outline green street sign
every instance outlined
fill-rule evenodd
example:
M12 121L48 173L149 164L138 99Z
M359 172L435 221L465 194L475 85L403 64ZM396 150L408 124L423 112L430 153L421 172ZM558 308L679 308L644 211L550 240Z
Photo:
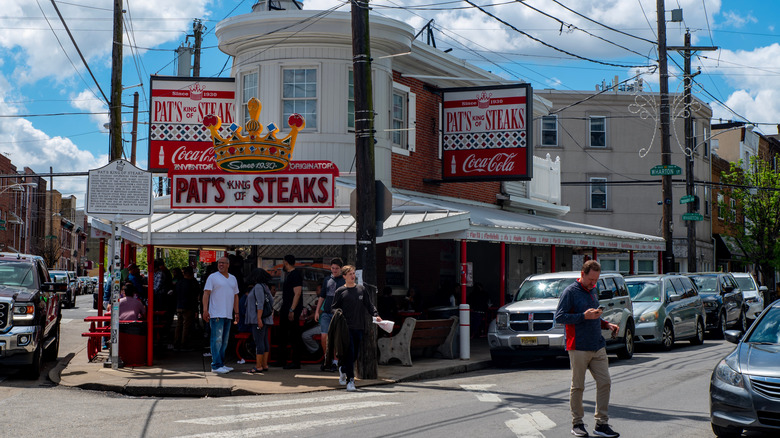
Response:
M4 226L0 226L0 231L5 231L6 229L6 227Z
M703 216L701 214L697 213L686 213L682 215L682 219L686 221L701 221L703 220Z
M5 225L6 223L6 221L1 219L0 220L0 225Z
M681 197L679 202L680 204L684 204L688 203L695 202L696 198L695 195L687 195L682 197Z
M651 169L650 174L652 176L661 176L676 175L680 175L682 172L680 167L675 165L656 165Z

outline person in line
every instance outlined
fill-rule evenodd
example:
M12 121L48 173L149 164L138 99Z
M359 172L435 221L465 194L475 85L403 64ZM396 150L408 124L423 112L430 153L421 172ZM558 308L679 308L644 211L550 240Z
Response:
M569 354L572 377L570 392L570 407L572 418L572 434L579 437L589 437L584 421L583 397L586 369L590 372L596 383L597 392L595 417L596 425L594 432L596 436L615 438L620 436L608 424L608 411L611 383L605 346L606 342L601 333L601 329L609 329L614 335L620 330L618 326L601 319L603 308L599 308L598 293L596 286L602 269L596 260L588 260L583 264L580 278L565 289L561 295L555 315L555 322L565 325L566 341L566 348Z
M218 271L210 275L206 281L203 297L203 319L210 327L211 366L212 372L219 374L226 374L234 369L225 365L225 355L229 340L231 324L237 320L239 309L238 304L239 294L238 285L235 277L228 272L229 266L229 260L225 257L218 259Z
M146 313L146 307L136 296L136 290L132 283L126 282L122 288L122 292L125 296L119 300L119 321L132 321L145 319Z
M175 288L177 320L174 339L174 350L180 350L183 348L189 348L191 343L191 335L195 318L197 314L199 298L202 292L199 283L195 280L193 270L191 266L186 266L181 269L182 274L182 278L176 282Z
M335 258L330 261L330 267L331 275L324 279L322 285L314 316L315 321L319 322L322 349L325 351L327 347L327 336L328 330L332 316L332 304L336 290L346 283L341 273L342 268L344 264L341 258ZM336 371L336 359L333 364L321 364L321 371Z
M295 269L296 258L289 254L284 256L283 263L283 268L286 274L282 290L282 302L280 310L280 327L281 337L279 365L286 369L300 369L301 354L303 349L299 321L303 308L302 293L303 279L300 271ZM292 350L291 358L289 354L289 346Z
M162 318L163 323L162 334L161 338L168 344L168 349L173 349L174 347L170 337L176 305L174 295L173 278L163 259L156 259L154 262L153 287L154 299L154 306L155 310L161 310L165 312Z
M271 279L270 273L261 268L256 268L251 274L249 281L250 284L254 284L247 297L247 305L245 323L251 326L256 349L256 365L248 372L252 373L264 372L269 370L268 361L270 350L268 335L268 327L273 326L273 297L267 284Z
M131 263L128 268L128 281L132 283L136 290L136 296L140 299L145 302L148 294L147 289L144 284L144 279L140 273L140 269L137 264Z
M356 277L355 266L345 265L342 269L342 274L345 279L345 285L339 288L336 292L332 306L333 309L341 309L349 330L350 346L347 356L339 359L340 366L339 371L339 384L346 384L347 391L356 391L354 380L354 363L359 352L366 324L366 313L373 316L377 317L377 321L382 321L376 307L371 301L370 295L365 290L364 286L356 284Z

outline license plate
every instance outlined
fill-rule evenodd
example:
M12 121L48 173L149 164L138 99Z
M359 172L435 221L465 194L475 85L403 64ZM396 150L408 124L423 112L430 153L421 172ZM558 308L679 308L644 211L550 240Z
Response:
M523 337L520 339L521 343L520 341L521 346L535 346L539 343L537 337Z

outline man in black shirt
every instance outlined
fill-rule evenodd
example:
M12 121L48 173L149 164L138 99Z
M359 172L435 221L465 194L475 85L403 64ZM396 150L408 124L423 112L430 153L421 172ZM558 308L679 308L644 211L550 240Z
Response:
M294 256L289 254L284 257L283 264L283 268L286 273L283 288L282 304L280 310L280 332L282 337L280 348L280 364L286 369L299 369L302 350L303 347L302 342L299 321L303 308L302 295L302 290L303 280L300 271L295 269L296 260ZM288 354L288 344L292 349L292 356L287 364Z

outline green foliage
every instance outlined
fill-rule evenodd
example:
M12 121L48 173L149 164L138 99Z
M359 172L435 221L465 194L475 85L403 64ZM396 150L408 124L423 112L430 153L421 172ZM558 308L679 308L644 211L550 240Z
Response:
M189 251L186 249L167 248L163 250L163 259L165 262L166 266L169 270L176 267L181 268L189 264ZM146 247L140 247L137 252L136 258L136 262L140 269L148 271Z
M780 266L780 175L772 168L771 163L752 156L747 171L741 168L744 162L732 163L729 171L722 174L721 182L732 185L720 190L728 197L735 200L737 205L735 212L725 202L719 203L727 228L751 262L757 263L764 278L772 278L768 274Z

